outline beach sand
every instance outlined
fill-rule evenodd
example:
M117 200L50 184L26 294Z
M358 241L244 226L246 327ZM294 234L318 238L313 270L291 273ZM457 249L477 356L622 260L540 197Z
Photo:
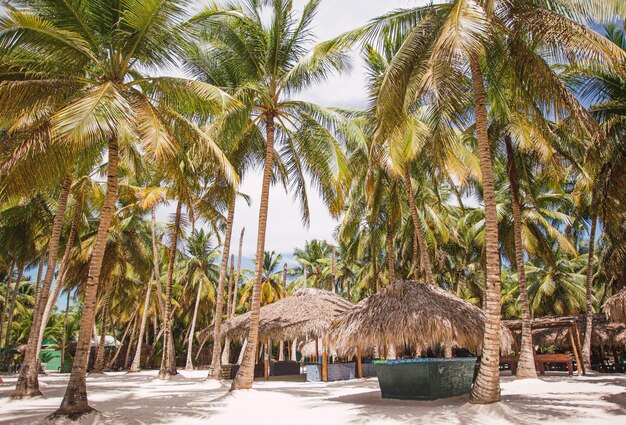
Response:
M111 373L87 378L90 405L100 412L83 418L81 424L175 424L179 425L212 424L330 425L339 424L457 424L461 425L522 424L626 424L626 375L597 375L585 377L551 376L536 380L515 381L511 376L502 376L502 402L489 405L470 405L467 396L430 401L406 401L382 399L376 378L329 383L309 383L297 381L255 381L254 389L228 393L230 381L219 384L204 381L207 371L183 371L170 382L156 380L157 371L145 371L137 374ZM9 396L15 385L16 376L4 376L4 384L0 385L0 424L29 424L40 423L59 406L69 374L51 374L40 378L43 397L26 400L10 400Z

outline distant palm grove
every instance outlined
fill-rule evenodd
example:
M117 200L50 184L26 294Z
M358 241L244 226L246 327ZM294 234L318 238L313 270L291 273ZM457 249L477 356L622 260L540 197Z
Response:
M602 313L605 300L626 286L626 3L622 0L449 0L395 10L328 41L315 39L313 21L321 0L296 7L291 0L241 0L200 5L190 0L8 0L0 16L0 369L20 371L13 398L40 395L38 372L42 344L62 351L62 369L72 373L57 416L74 416L89 412L86 373L107 370L158 368L160 379L169 379L180 368L206 367L208 379L220 379L220 363L239 355L241 342L221 339L222 322L250 310L250 329L232 390L251 388L258 341L259 308L309 286L336 292L355 304L395 281L410 280L436 285L484 309L487 321L479 371L470 396L474 403L499 401L498 355L501 317L523 319L520 373L535 376L529 320L533 317L587 315L582 361L590 364L592 313ZM274 253L266 232L272 184L290 192L305 225L315 220L308 207L314 190L338 223L333 241L295 241L294 253ZM311 103L303 94L322 85L328 78L348 72L356 51L366 65L367 102L355 110ZM258 234L232 227L239 206L253 200L258 212ZM239 183L253 173L262 177L261 193L241 193ZM243 238L256 243L252 271L242 266ZM113 336L123 346L105 350L107 336Z

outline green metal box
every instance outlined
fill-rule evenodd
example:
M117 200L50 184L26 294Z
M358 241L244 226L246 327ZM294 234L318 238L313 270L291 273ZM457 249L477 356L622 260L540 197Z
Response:
M473 380L476 361L476 356L466 358L431 358L384 360L378 360L373 362L377 375L383 398L418 400L432 400L466 394L470 392Z

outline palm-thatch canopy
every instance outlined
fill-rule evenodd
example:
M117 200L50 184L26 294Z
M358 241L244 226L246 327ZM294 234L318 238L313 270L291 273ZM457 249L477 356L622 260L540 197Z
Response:
M542 347L553 346L566 349L571 348L571 343L569 329L576 323L580 334L581 342L584 338L585 330L585 315L577 315L579 316L551 317L536 318L532 320L531 325L533 336L533 343ZM592 344L596 346L603 345L615 345L626 344L626 325L609 321L604 314L596 314L593 316L592 339ZM508 327L511 331L521 331L522 320L504 320L503 324Z
M434 348L447 343L454 343L458 346L477 350L481 348L485 326L485 314L480 308L449 293L441 288L411 281L393 283L363 301L355 308L333 323L326 336L330 347L343 351L354 346L394 345L398 346L409 345L413 347ZM502 351L509 352L513 340L508 329L502 325L501 340Z
M626 323L626 287L619 292L611 297L607 300L604 306L606 314L615 322Z
M338 317L354 307L350 302L329 291L311 288L299 289L291 296L260 308L259 336L261 340L268 338L275 340L292 340L298 338L310 338L323 336L332 322ZM250 312L236 317L223 322L222 335L233 339L243 340L248 335L250 319Z

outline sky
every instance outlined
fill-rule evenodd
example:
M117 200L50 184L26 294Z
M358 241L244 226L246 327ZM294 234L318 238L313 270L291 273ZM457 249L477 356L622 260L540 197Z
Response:
M302 224L300 208L290 194L286 194L281 186L276 186L271 189L266 237L266 251L274 251L288 255L292 253L294 248L303 246L305 241L313 239L324 239L330 242L338 223L330 217L323 203L314 190L309 189L311 220L308 228ZM322 0L319 11L314 22L314 31L320 42L362 25L374 18L394 9L405 7L412 7L426 2L421 0ZM352 69L349 74L333 77L328 82L300 95L301 99L318 103L327 106L350 107L364 107L366 100L366 91L364 81L364 68L356 51L353 55ZM246 228L243 247L243 257L252 258L256 250L256 237L258 229L258 215L262 176L260 170L254 170L242 182L240 191L252 197L252 202L249 207L240 199L236 209L231 250L237 255L239 235L242 227ZM159 213L160 220L168 219L173 207L169 206ZM301 10L307 1L303 0L294 0L295 7Z

